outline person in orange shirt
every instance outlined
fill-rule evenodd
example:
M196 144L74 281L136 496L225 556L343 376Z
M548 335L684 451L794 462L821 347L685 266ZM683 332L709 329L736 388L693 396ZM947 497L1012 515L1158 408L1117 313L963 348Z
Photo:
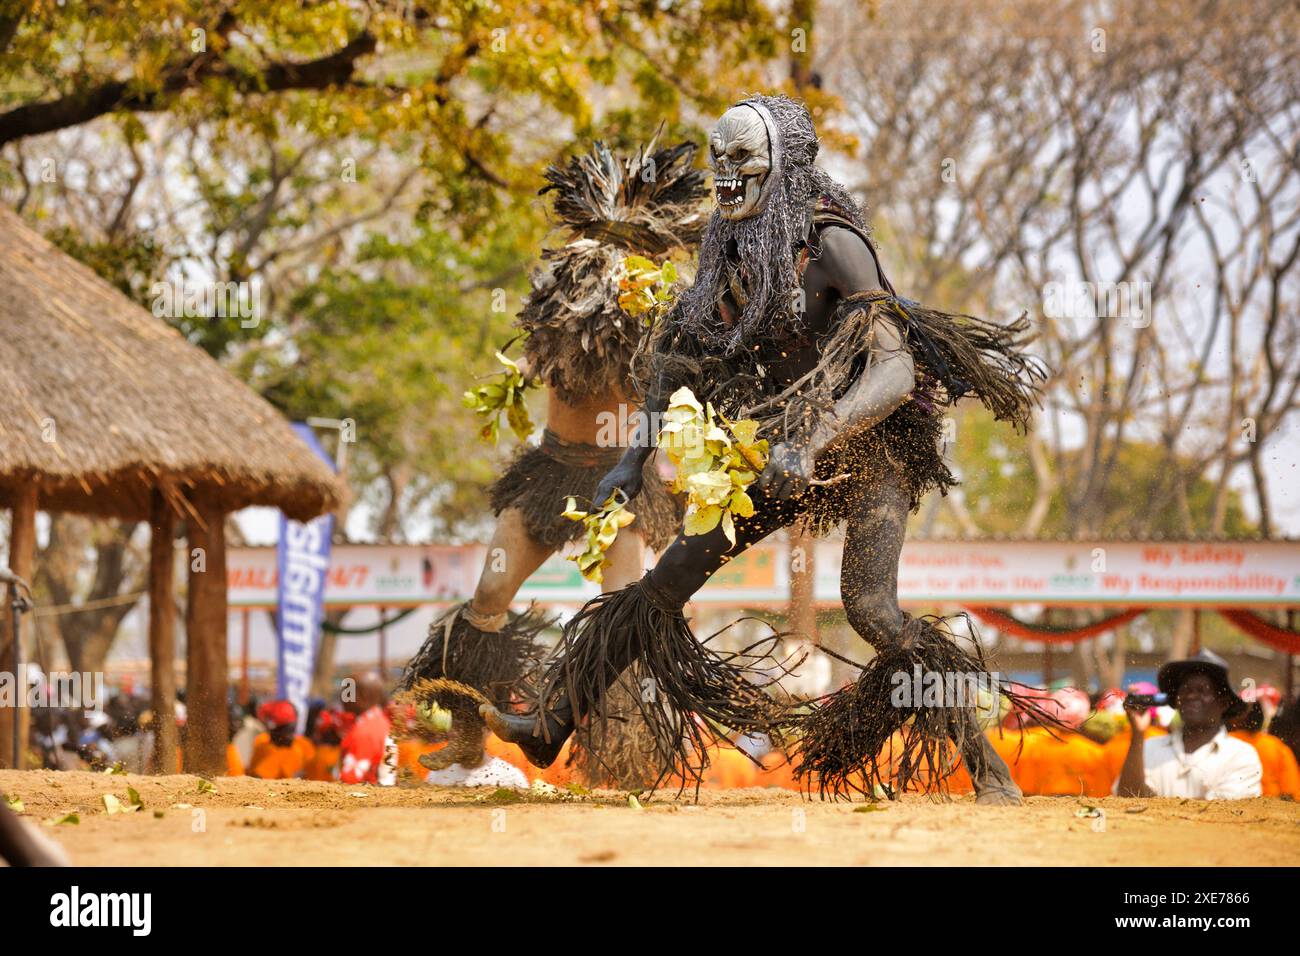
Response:
M1015 783L1024 791L1024 780L1031 764L1025 757L1027 742L1025 731L1035 723L1021 708L1015 707L1004 698L999 698L999 720L984 733L994 750L1006 763ZM1054 713L1056 705L1050 702L1051 692L1020 683L1012 683L1012 687L1025 699Z
M728 742L721 743L712 749L709 755L709 765L705 770L701 786L705 789L737 789L757 786L757 766L752 759L732 744Z
M794 777L794 768L787 753L780 749L771 749L759 759L763 769L758 773L755 785L760 787L803 790L804 786Z
M1018 780L1025 795L1068 796L1091 796L1100 797L1108 795L1111 779L1101 746L1078 732L1058 729L1055 737L1045 727L1035 726L1025 731L1024 768Z
M707 748L707 766L703 768L698 784L700 789L714 790L744 788L762 785L757 782L759 768L757 763L727 739ZM685 779L679 772L667 776L659 782L658 790L673 793L683 790L694 792L697 783L695 779Z
M228 741L226 749L226 776L241 776L245 774L245 770L242 758L233 740L235 734L241 725L243 718L243 711L238 704L231 700L228 707Z
M743 750L757 760L757 765L753 766L752 782L746 785L761 788L776 788L801 791L806 788L794 777L794 766L785 750L774 745L769 735L756 733L741 739Z
M1249 702L1249 708L1243 716L1232 721L1229 735L1251 744L1258 754L1262 768L1261 790L1264 797L1288 796L1294 799L1300 799L1300 766L1294 753L1281 739L1265 731L1267 716L1261 699L1268 690L1273 690L1267 684L1258 688L1246 690L1241 696Z
M1288 796L1295 800L1300 800L1300 766L1295 755L1282 740L1264 731L1250 731L1242 729L1230 731L1230 736L1243 740L1253 745L1259 756L1263 772L1261 783L1262 795L1268 797Z
M322 709L317 716L316 723L313 733L314 755L308 763L305 773L306 780L332 781L337 779L341 740L351 727L355 719L354 715L342 710Z
M974 793L973 782L956 748L949 742L947 748L939 754L936 772L937 780L933 780L928 766L923 765L915 768L902 792L909 793L937 793L941 790L950 795L960 795ZM894 789L898 789L898 777L902 769L894 755L905 752L903 733L897 730L882 750L876 765L887 769L887 774Z
M1011 711L1011 704L1005 697L982 694L979 706L980 725L993 751L1006 765L1011 781L1023 790L1021 783L1022 765L1018 762L1023 749L1022 718ZM956 747L950 741L940 757L942 765L937 768L942 779L940 786L930 784L930 772L928 767L923 766L916 769L904 792L919 793L942 791L951 796L975 793L973 780ZM1035 698L1046 697L1045 692L1016 683L1014 687L1019 694ZM901 752L902 744L901 734L896 733L885 749L887 754ZM881 765L889 767L894 774L898 769L882 757Z
M248 775L265 779L286 779L304 776L307 767L315 755L315 747L309 739L296 733L297 711L293 704L286 700L266 702L259 707L258 717L268 729L254 740L253 755L247 770Z
M1078 731L1092 710L1087 693L1076 688L1062 688L1042 702L1043 709L1057 719L1064 729L1050 730L1037 724L1027 727L1023 736L1024 748L1020 760L1021 770L1018 782L1025 795L1065 796L1108 796L1110 781L1101 746Z

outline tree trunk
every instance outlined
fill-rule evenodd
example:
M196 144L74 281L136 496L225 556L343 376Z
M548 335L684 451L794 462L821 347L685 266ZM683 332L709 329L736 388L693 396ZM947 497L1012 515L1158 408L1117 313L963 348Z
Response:
M813 23L816 11L816 0L792 0L790 7L790 17L787 25L791 38L790 78L795 89L801 94L809 87L817 88L821 84L812 69L812 43ZM794 30L804 31L802 36L796 37Z
M1127 660L1126 652L1128 643L1129 625L1125 625L1114 632L1114 644L1111 657L1108 686L1123 688L1124 684Z
M1089 664L1085 650L1085 644L1090 643L1086 641L1078 641L1071 645L1070 662L1073 686L1086 690L1089 686L1092 669ZM1077 625L1079 620L1075 615L1071 615L1071 623Z
M65 621L62 629L65 634L65 647L68 655L70 671L78 673L100 673L104 671L108 655L122 621L135 602L125 605L64 615L67 619L80 618Z
M189 582L186 616L187 644L187 727L185 743L185 767L188 772L216 775L224 770L226 744L228 740L227 581L223 513L206 496L196 495L194 503L199 517L187 525Z
M1193 610L1189 608L1180 608L1175 611L1175 625L1172 635L1169 660L1175 660L1184 659L1190 656L1188 652L1193 640L1194 623L1193 618Z
M815 566L814 559L816 538L808 533L789 537L790 572L789 628L793 633L808 638L813 645L820 644L814 600Z

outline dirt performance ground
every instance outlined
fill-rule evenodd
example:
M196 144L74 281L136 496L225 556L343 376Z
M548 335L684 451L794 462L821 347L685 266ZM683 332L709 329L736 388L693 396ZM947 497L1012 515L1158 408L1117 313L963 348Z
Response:
M0 791L23 802L24 816L62 844L77 866L264 865L723 865L806 864L867 865L1300 865L1300 804L1276 799L1218 802L1165 799L1029 798L1021 808L978 807L969 796L942 803L920 795L877 804L825 802L776 788L702 792L698 804L662 792L633 808L624 793L602 792L568 799L411 785L381 788L301 781L216 778L210 785L194 776L151 777L41 771L0 771ZM130 787L143 805L135 812L107 813L104 795L130 806ZM43 825L76 813L80 822ZM1080 816L1094 806L1105 816Z

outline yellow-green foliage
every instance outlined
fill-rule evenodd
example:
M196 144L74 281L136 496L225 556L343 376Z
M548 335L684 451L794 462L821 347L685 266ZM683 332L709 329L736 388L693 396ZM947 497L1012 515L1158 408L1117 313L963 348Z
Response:
M463 404L484 418L485 423L480 430L479 437L484 441L496 445L499 436L500 414L504 410L510 428L521 442L526 440L534 428L524 398L525 392L530 388L537 387L537 383L527 378L516 363L499 351L495 353L497 360L506 368L492 381L465 392L462 398Z
M618 302L621 309L630 316L639 317L647 314L670 300L672 288L679 277L672 261L666 261L661 265L657 265L648 258L636 255L629 255L622 262L619 284L620 292Z
M574 560L585 579L602 584L604 571L610 562L606 553L615 540L620 529L630 524L635 518L635 514L627 509L616 491L596 512L588 512L578 509L575 496L567 498L563 517L583 523L586 534L582 551L569 556L569 560Z
M689 388L682 387L672 395L657 442L678 470L672 489L686 494L688 501L684 530L687 535L704 534L721 524L729 541L735 545L734 518L752 516L755 506L746 491L766 466L768 458L768 440L756 440L757 423L751 420L730 422L710 405L702 406Z

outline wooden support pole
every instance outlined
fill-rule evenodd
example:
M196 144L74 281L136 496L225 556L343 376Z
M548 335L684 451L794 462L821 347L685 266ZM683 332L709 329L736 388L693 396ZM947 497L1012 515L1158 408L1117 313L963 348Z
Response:
M12 612L9 602L9 588L0 587L0 611L0 672L14 676L15 703L23 702L24 706L0 707L0 767L13 767L14 721L18 722L19 739L25 743L21 749L25 753L29 732L30 711L25 705L27 690L25 674L18 674L19 642L24 635L12 633ZM35 547L35 520L37 508L37 487L31 484L16 492L11 514L11 529L8 560L10 570L30 584L33 576ZM30 641L22 640L22 660L30 661ZM30 631L25 622L22 630Z
M176 683L175 660L175 576L174 543L176 516L160 489L154 488L151 495L150 514L151 532L149 586L149 641L151 676L151 707L154 717L153 773L172 774L177 768L177 731L175 717Z
M185 747L185 769L191 773L221 774L225 766L225 750L228 739L227 580L223 514L206 496L196 494L194 502L199 520L191 519L187 526L189 581L186 615L187 641L187 729Z

